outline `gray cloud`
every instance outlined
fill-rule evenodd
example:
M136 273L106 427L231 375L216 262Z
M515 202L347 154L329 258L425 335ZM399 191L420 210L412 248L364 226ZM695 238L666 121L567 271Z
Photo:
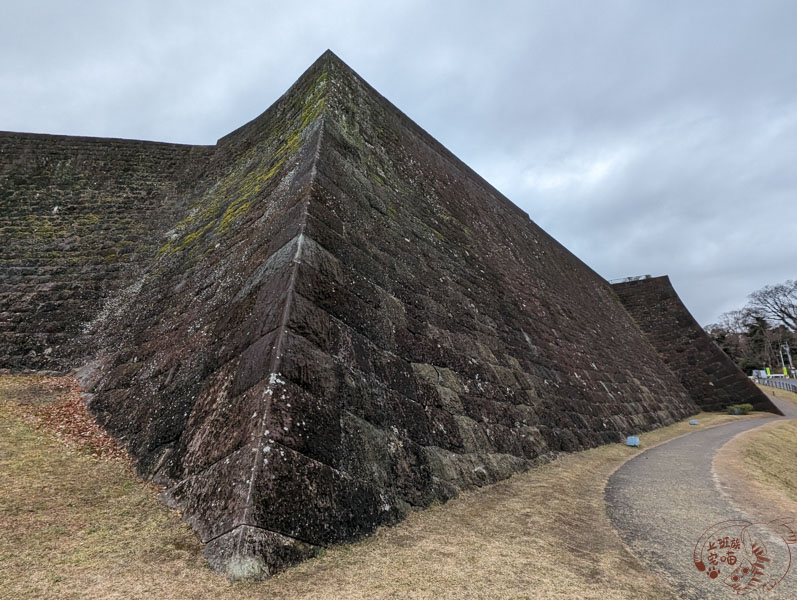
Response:
M608 2L493 2L413 2L303 2L295 9L263 2L31 1L0 7L0 129L209 143L265 110L326 47L335 51L380 91L531 215L539 224L607 278L646 273L667 274L702 324L743 303L749 291L796 276L795 238L797 174L797 37L793 33L797 7L793 2Z

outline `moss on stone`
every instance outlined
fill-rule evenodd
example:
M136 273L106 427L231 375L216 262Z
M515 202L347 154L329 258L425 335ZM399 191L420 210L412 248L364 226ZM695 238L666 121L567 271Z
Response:
M327 85L327 75L324 71L318 77L311 92L306 96L299 116L287 130L280 128L263 142L250 149L242 158L241 163L251 165L245 175L242 169L235 169L220 182L212 196L207 195L193 206L193 212L177 225L178 237L170 240L163 245L157 255L162 256L189 250L212 230L219 235L227 231L255 205L257 198L264 194L269 183L286 164L301 148L307 127L320 117L325 107L325 93Z

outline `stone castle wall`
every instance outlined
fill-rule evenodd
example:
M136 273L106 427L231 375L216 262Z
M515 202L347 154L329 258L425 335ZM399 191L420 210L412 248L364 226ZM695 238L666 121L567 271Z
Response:
M84 330L107 298L136 281L137 274L149 264L161 237L182 215L181 196L196 163L205 162L213 148L135 141L11 133L0 133L0 368L62 370L79 365L94 349Z
M663 276L612 284L614 290L636 322L662 357L664 363L676 374L695 402L705 410L721 410L731 404L750 403L758 410L778 412L772 403L703 330L684 305L667 276Z
M201 535L214 566L233 572L245 557L271 573L327 544L359 538L419 507L455 496L462 489L497 481L561 452L593 447L694 414L698 409L635 325L606 282L533 223L530 219L333 57L318 61L270 111L219 142L217 162L228 161L217 183L210 176L192 202L201 212L186 220L119 321L108 324L122 343L98 364L86 382L94 394L90 406L109 430L126 440L142 471L167 486L166 494Z
M110 433L125 441L142 474L165 484L167 501L179 507L205 543L213 566L231 573L266 576L332 543L356 539L405 516L411 508L454 497L460 490L497 481L561 452L584 449L667 424L699 411L693 399L622 305L612 287L328 52L270 110L209 147L11 134L0 134L0 368L67 368L95 358L80 371L90 408Z

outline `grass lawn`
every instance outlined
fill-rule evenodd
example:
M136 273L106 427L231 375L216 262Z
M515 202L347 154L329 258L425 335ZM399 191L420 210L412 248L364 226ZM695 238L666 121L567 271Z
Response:
M157 488L137 478L128 460L81 415L71 379L5 375L0 378L0 598L183 598L220 600L228 598L344 598L348 600L371 598L514 598L673 599L671 589L627 551L605 516L604 485L611 472L640 451L617 444L569 455L489 487L466 492L454 501L415 513L397 527L383 528L363 542L330 548L321 556L262 583L231 583L209 570L201 554L201 544L177 514L157 502ZM697 428L684 422L641 435L642 449L694 430L742 418L721 414L700 414Z
M797 520L797 420L785 420L771 423L739 435L720 450L714 461L714 470L724 489L738 505L742 506L758 520L765 522L780 516L794 516ZM797 405L797 394L775 388L776 395ZM771 394L774 388L759 386L766 393Z

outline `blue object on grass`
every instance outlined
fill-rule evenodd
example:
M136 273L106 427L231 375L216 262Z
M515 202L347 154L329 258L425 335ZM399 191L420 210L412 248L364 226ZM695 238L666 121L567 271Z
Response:
M634 436L628 436L626 439L626 445L629 446L633 446L637 447L640 445L640 441L638 437Z
M690 426L691 425L698 425L698 421L695 419L693 419L689 421Z

